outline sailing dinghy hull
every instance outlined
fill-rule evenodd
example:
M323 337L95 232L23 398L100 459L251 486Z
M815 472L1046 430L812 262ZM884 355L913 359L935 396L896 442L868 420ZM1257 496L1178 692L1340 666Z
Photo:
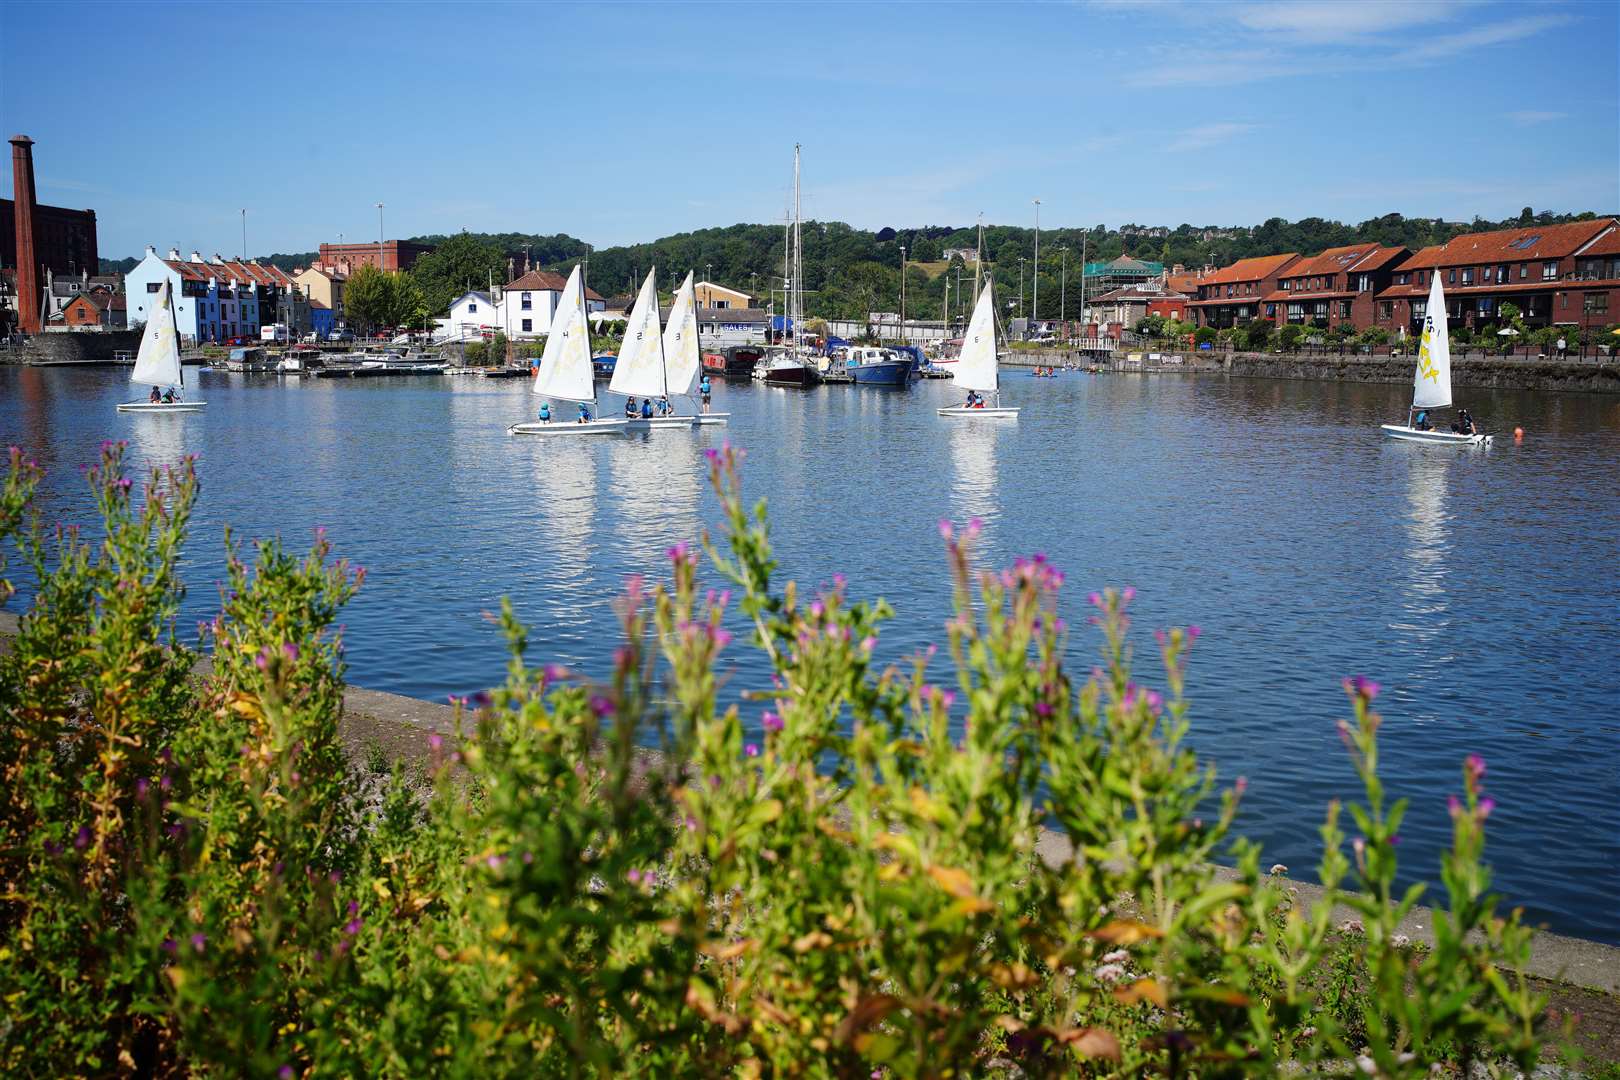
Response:
M124 412L155 413L191 413L203 411L207 402L196 401L190 402L158 403L137 401L133 402L119 403L116 407L117 411Z
M970 408L963 406L952 406L938 409L938 414L942 416L978 418L1017 418L1020 410L1016 407L996 407Z
M534 421L515 424L507 428L510 435L601 435L624 434L629 424L625 419L614 419L598 419L583 423L575 421L555 420L550 422Z
M1464 446L1489 444L1492 438L1489 434L1478 433L1467 435L1442 430L1424 430L1402 425L1385 424L1380 427L1386 437L1398 440L1437 445L1455 445Z
M698 415L694 418L696 426L714 426L727 424L729 420L729 413L708 413Z

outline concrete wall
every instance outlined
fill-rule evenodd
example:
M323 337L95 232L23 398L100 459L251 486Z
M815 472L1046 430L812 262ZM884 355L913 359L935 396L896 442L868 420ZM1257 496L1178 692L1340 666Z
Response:
M112 364L115 352L126 351L132 355L139 349L142 330L114 330L94 333L49 333L31 337L23 350L23 363L38 366L62 364Z

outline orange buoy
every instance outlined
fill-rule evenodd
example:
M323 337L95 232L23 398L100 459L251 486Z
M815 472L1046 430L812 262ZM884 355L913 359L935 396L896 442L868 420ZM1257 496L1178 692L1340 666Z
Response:
M1518 427L1516 426L1514 430L1514 438L1516 443L1522 443L1524 436L1524 432L1522 427Z

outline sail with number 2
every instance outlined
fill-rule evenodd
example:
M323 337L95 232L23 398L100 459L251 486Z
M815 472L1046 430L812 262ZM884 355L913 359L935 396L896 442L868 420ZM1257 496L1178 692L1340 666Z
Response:
M609 386L611 392L624 395L654 397L667 393L665 368L656 284L656 267L647 275L627 322L624 336Z

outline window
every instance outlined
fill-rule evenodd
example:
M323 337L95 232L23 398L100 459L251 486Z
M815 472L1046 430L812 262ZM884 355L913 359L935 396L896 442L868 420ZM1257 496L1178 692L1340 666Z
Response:
M1519 266L1519 279L1524 280L1527 276L1528 264L1522 263Z
M1479 316L1484 317L1490 316L1494 307L1494 300L1488 297L1479 299L1477 311Z
M1569 301L1568 293L1559 293L1559 305L1561 309L1567 309Z
M1402 285L1409 284L1411 275L1408 273L1400 273L1395 276L1395 283Z
M1556 280L1558 273L1558 263L1555 261L1548 261L1542 263L1542 280Z
M469 313L477 312L477 305L475 301L469 301L467 309Z
M1378 307L1378 317L1381 321L1391 319L1393 315L1393 302L1389 301L1381 301Z
M521 302L520 304L521 310L527 311L532 309L531 293L524 291L521 295Z
M731 306L729 301L724 300L714 301L712 306L717 309L726 309Z
M1411 311L1413 320L1422 320L1426 315L1426 300L1414 300L1411 304Z
M1488 283L1493 280L1494 267L1487 266L1483 269L1482 276L1482 281Z
M1371 287L1371 276L1368 274L1362 274L1358 276L1357 291L1360 292L1370 291Z
M1589 292L1584 294L1583 309L1586 314L1606 314L1609 309L1608 301L1609 297L1607 292Z
M1292 283L1291 280L1285 280L1281 283L1283 291L1290 291Z
M1465 287L1473 284L1473 268L1464 268L1462 271L1462 278L1461 282Z
M1347 300L1341 300L1339 303L1339 317L1346 320L1351 318L1352 310L1352 302Z
M152 282L147 284L146 289L147 293L156 293L161 289L161 282Z
M1265 306L1265 310L1266 318L1270 319L1274 319L1276 314L1276 303L1267 303Z
M532 331L532 320L526 318L521 320L521 331L527 333Z
M1455 284L1456 280L1456 269L1452 269L1448 271L1447 284Z

